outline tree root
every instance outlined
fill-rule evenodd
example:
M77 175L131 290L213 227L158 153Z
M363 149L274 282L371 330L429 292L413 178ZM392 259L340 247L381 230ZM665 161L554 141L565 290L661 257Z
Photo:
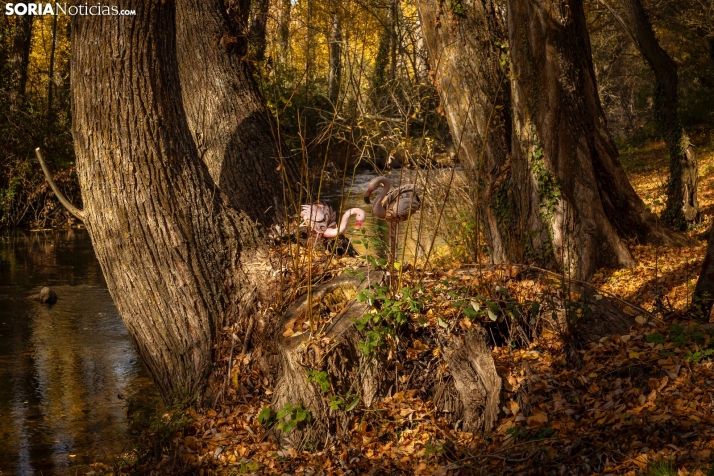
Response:
M307 334L285 337L283 331L289 323L307 311L308 299L305 295L283 316L278 337L281 368L277 382L272 406L277 412L287 403L294 406L300 404L310 411L312 423L303 428L298 426L289 435L273 430L273 436L285 444L300 448L306 445L321 446L329 435L347 435L349 416L344 408L337 410L331 409L328 400L331 395L347 401L349 396L358 397L367 408L383 391L384 386L380 355L369 361L358 348L359 334L354 325L354 319L361 318L369 309L369 305L352 299L317 338L310 339ZM314 289L312 293L312 305L331 305L342 299L356 296L359 291L382 281L383 273L366 273L363 281L355 277L343 276ZM330 388L326 393L318 384L309 381L306 373L310 371L325 372Z
M492 429L496 422L499 410L502 381L497 373L491 351L487 344L487 334L483 328L479 327L461 336L451 336L450 341L440 347L445 360L448 364L452 378L436 386L434 401L440 410L447 413L452 421L461 421L463 431L476 432L486 432Z

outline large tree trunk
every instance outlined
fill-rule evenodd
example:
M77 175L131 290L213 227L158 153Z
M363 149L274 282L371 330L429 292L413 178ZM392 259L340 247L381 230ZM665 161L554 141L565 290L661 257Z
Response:
M708 322L711 311L714 304L714 226L711 225L707 233L708 237L708 244L705 256L695 289L693 294L691 310L696 317Z
M688 222L695 221L700 213L697 197L697 164L694 153L689 146L689 139L682 126L678 112L677 65L660 45L640 0L624 0L622 4L622 18L618 18L640 52L653 70L655 76L654 107L655 120L657 127L667 146L670 158L666 208L662 215L662 220L678 229L685 229Z
M176 15L177 51L182 98L187 120L198 151L217 185L229 198L234 207L245 211L253 219L264 225L272 224L283 211L283 179L295 177L294 166L285 160L259 91L251 74L241 55L245 50L238 38L241 16L231 24L222 12L220 0L177 0Z
M536 187L541 217L548 227L554 256L560 265L572 278L587 279L600 267L630 266L634 261L622 240L626 237L662 244L686 244L687 240L671 231L660 227L634 191L619 161L617 151L607 129L605 117L598 96L582 0L542 0L525 2L507 0L510 55L513 79L515 139L519 141L520 153L527 158Z
M574 278L587 279L601 266L631 266L633 260L622 239L628 237L665 244L685 244L685 240L671 231L660 228L632 188L617 157L617 151L608 133L597 93L581 1L544 0L508 3L508 39L512 72L510 86L506 79L506 52L500 49L505 34L495 2L480 0L457 10L424 1L418 1L423 34L428 47L432 69L453 136L475 186L472 191L493 261L534 262L545 267L559 266Z
M29 58L31 47L33 15L27 15L23 16L16 16L14 24L13 44L10 57L10 83L9 87L10 97L10 111L17 111L21 108L24 102L28 76Z
M138 11L136 16L74 17L72 61L72 108L77 167L85 208L83 217L112 296L126 326L164 399L201 397L212 365L212 348L217 329L234 320L252 299L252 291L265 281L265 270L243 264L261 262L255 229L249 217L264 212L253 208L262 202L260 197L244 202L239 210L232 208L211 177L208 166L200 160L182 103L177 52L174 2L132 0L124 7Z
M507 68L501 64L506 52L497 45L506 43L505 28L492 0L477 0L458 15L444 4L422 0L418 4L423 37L428 48L430 65L446 116L465 171L473 185L470 189L472 199L489 248L492 262L524 262L525 239L529 241L528 249L541 249L548 236L540 223L532 220L521 223L519 217L538 216L537 209L531 211L529 173L522 163L513 161L511 155L512 134L510 90Z

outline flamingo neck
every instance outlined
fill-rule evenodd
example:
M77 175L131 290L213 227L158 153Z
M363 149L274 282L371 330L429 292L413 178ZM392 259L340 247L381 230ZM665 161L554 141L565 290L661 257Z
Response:
M388 178L383 178L376 183L382 185L382 186L376 199L373 204L372 210L373 214L379 218L384 219L386 215L386 209L382 203L384 198L387 194L391 187L391 183Z
M350 216L351 216L357 213L358 208L351 208L344 213L340 222L339 229L335 227L327 229L323 234L323 238L333 238L344 232L346 230Z

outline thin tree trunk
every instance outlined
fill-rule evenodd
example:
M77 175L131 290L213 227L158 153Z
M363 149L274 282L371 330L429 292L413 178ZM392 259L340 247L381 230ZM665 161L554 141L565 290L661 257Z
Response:
M28 76L29 57L31 48L33 15L26 15L24 16L16 16L15 20L12 52L10 58L10 111L18 111L24 103Z
M693 295L691 312L692 310L694 315L703 320L708 321L714 302L714 226L710 226L708 233L708 245L702 267Z
M54 84L54 68L56 48L57 22L57 15L53 15L52 32L52 39L48 75L48 85L47 108L46 114L47 120L47 124L51 126L53 119L53 106ZM56 0L53 7L56 9Z
M375 66L374 75L372 83L373 88L378 91L384 86L387 80L387 74L390 58L390 46L391 34L388 28L384 28L381 32L379 40L377 53L375 59Z
M284 63L287 63L289 47L290 33L290 25L292 0L282 0L281 5L279 22L278 37L279 49L281 57Z
M335 105L338 98L342 76L342 46L343 36L341 23L337 13L332 13L332 22L329 40L329 62L328 85L328 96L332 104Z
M253 52L252 58L254 61L261 62L265 59L265 53L267 45L266 37L267 27L267 22L269 10L269 0L255 0L254 11L250 28L250 36Z
M694 222L699 217L699 206L697 198L697 162L690 146L689 139L683 128L678 112L677 65L660 45L640 0L624 0L622 4L623 18L618 18L653 71L655 76L654 107L655 121L659 132L665 141L670 157L666 208L662 215L663 221L678 229L685 229L688 222Z
M397 34L399 9L398 0L392 0L390 7L390 21L391 19L390 28L390 79L392 82L396 80L397 64L397 56L398 38Z
M217 329L233 321L252 299L252 292L265 278L264 269L247 265L261 262L256 231L246 213L236 211L215 184L205 163L201 161L182 105L176 39L174 2L128 0L125 8L138 10L136 16L75 17L72 56L72 111L77 167L84 205L84 219L108 287L126 327L164 399L202 397L212 364L212 348ZM260 203L258 199L243 204L247 213L250 207Z
M284 160L279 142L275 135L261 95L247 66L240 56L241 47L228 19L221 12L219 0L176 0L177 53L183 103L190 129L199 153L219 188L228 196L234 208L245 211L254 220L263 225L271 225L284 211L283 179L295 177L294 165Z

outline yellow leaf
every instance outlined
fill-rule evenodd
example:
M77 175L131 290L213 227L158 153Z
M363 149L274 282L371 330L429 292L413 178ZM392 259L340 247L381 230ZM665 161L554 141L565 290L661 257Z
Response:
M632 351L629 354L629 358L632 359L638 359L640 357L639 353Z
M643 325L647 322L647 318L643 316L637 316L635 319L635 320L638 324Z

